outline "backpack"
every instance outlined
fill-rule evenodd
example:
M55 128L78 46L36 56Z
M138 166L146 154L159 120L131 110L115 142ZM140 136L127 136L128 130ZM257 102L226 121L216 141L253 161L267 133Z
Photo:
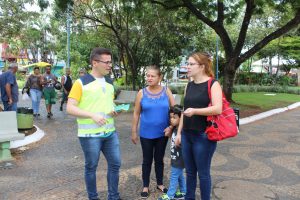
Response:
M236 117L234 111L230 106L230 104L226 99L224 95L224 93L222 93L223 98L222 99L222 113L218 115L208 116L207 117L208 127L207 125L206 131L205 131L207 135L209 140L214 141L220 141L225 139L228 138L236 136L238 132L238 130L236 122ZM212 80L211 78L208 82L208 94L210 101L209 106L211 106L211 86Z

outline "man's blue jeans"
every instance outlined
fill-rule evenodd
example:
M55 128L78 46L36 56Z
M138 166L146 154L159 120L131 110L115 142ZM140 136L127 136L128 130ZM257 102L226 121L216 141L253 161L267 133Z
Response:
M33 113L36 114L40 113L39 112L40 103L42 94L42 91L35 89L30 89L30 94L32 102Z
M118 185L119 183L119 171L121 164L120 152L118 135L115 131L113 134L106 138L92 137L81 137L79 138L82 149L84 153L85 161L85 179L86 187L89 199L97 199L98 196L96 182L96 172L101 151L102 151L107 161L108 167L107 173L108 193L108 200L115 200L119 199Z
M186 197L185 195L185 200L195 200L195 193L197 182L197 171L199 177L200 183L201 200L210 200L211 188L211 177L210 173L211 161L214 153L216 149L217 143L209 140L208 141L207 134L194 131L182 131L181 140L182 152L186 170L187 188Z
M17 103L15 102L11 103L13 104L8 104L8 101L3 101L4 111L17 111Z
M172 167L171 166L170 181L169 188L167 194L170 199L173 199L176 193L178 185L179 183L179 189L181 193L186 193L186 184L185 179L183 173L183 169Z

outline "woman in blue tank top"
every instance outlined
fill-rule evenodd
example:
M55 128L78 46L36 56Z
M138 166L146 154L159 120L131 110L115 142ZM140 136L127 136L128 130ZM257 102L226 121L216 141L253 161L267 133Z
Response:
M137 145L138 139L137 128L140 120L140 126L139 133L143 154L142 174L143 184L143 189L141 193L141 198L147 198L149 195L149 187L151 168L154 157L157 187L160 191L167 192L167 189L163 185L163 173L164 167L163 160L168 139L165 135L171 132L171 127L169 125L169 107L174 105L175 103L172 93L169 89L160 85L159 84L162 78L162 75L159 68L155 66L151 66L147 68L146 79L148 86L138 92L135 103L135 107L133 116L132 131L132 142Z

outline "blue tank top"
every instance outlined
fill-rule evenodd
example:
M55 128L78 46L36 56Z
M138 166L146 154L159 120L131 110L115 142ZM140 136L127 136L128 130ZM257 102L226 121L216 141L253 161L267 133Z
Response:
M169 125L169 100L168 96L166 92L166 87L162 87L164 88L159 92L160 93L154 94L150 92L145 88L143 90L143 96L141 100L141 105L140 126L140 137L151 139L162 137L164 136L164 129L168 127Z

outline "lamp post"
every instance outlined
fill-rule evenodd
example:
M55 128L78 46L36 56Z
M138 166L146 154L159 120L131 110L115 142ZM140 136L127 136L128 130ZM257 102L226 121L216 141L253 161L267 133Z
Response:
M71 10L70 8L70 4L68 4L67 11L67 62L66 67L69 68L70 68L70 27L71 19L70 10Z

